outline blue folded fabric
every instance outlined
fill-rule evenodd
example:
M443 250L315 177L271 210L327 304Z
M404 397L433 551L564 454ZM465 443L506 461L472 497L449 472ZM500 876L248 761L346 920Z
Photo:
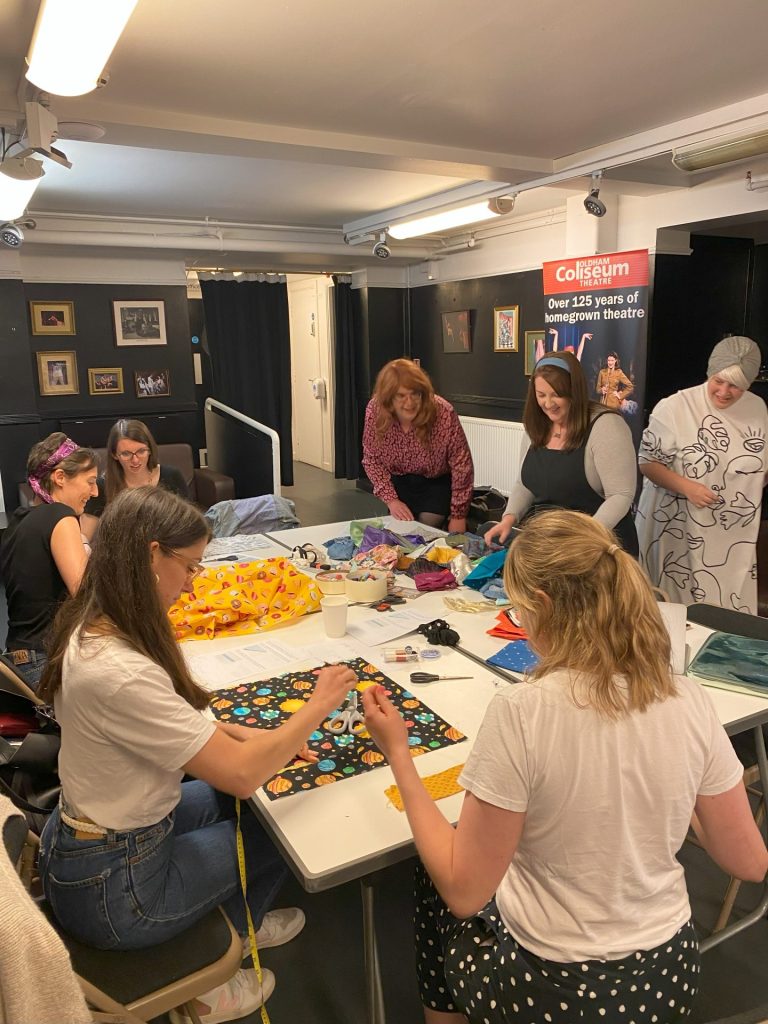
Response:
M479 591L485 582L497 576L501 575L507 554L506 550L502 549L489 555L482 560L463 581L464 585L468 586Z
M328 540L324 544L329 558L338 561L349 561L356 551L354 542L350 536L342 536Z
M538 657L531 649L527 640L516 640L511 642L494 655L486 659L487 664L505 669L512 672L522 673L535 666L538 662Z

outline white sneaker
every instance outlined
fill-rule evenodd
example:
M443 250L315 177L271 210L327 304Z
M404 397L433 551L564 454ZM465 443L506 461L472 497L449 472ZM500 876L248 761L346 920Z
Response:
M241 969L226 983L197 998L195 1004L202 1024L222 1024L248 1016L264 1004L274 991L275 985L275 975L267 969L262 969L262 982L260 986L255 969ZM170 1010L170 1019L173 1024L191 1024L191 1018L182 1010Z
M256 944L258 950L282 945L294 939L302 930L306 921L304 913L300 908L286 908L270 911L264 916L261 928L256 933ZM251 955L249 939L247 935L243 940L243 960Z

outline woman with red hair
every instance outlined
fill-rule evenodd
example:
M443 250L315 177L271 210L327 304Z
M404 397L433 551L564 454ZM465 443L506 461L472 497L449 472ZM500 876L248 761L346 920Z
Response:
M464 532L473 486L473 464L466 438L457 415L449 403L435 393L429 376L409 358L390 361L379 372L372 397L366 411L363 438L363 466L373 486L373 493L387 505L391 515L398 520L417 520L431 526L442 527L447 517L449 532Z

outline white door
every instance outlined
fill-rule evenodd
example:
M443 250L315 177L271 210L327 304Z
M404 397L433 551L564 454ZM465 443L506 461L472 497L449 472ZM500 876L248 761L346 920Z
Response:
M325 279L291 277L288 284L290 335L291 339L293 420L293 459L327 470L332 469L330 435L330 416L329 343L327 285Z

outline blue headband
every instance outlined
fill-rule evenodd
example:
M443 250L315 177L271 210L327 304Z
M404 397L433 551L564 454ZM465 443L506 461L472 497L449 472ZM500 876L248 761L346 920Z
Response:
M536 363L534 371L534 375L541 367L549 365L555 366L564 370L570 375L571 369L567 361L557 356L545 356Z

